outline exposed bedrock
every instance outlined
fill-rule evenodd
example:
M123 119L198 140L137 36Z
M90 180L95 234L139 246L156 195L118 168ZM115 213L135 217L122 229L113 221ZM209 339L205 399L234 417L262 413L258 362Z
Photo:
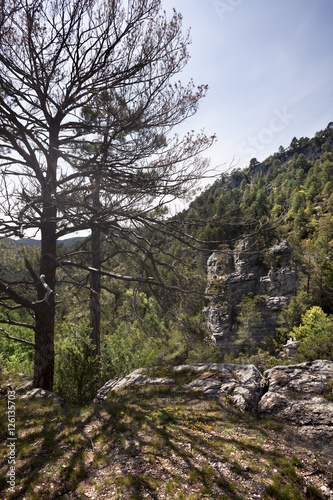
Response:
M223 254L213 253L209 258L207 264L207 291L215 295L205 309L207 324L218 345L223 353L237 352L240 348L236 343L239 324L237 320L241 310L241 302L244 297L250 297L254 298L260 316L253 330L253 336L259 346L265 338L274 334L280 312L296 292L299 282L296 268L291 264L291 248L287 241L282 241L270 248L264 260L254 239L245 237L238 245L235 251L227 257Z

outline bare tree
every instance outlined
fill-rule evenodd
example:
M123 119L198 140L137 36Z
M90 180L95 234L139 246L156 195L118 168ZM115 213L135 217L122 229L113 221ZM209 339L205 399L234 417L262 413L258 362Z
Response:
M184 86L174 78L188 61L189 34L182 34L182 17L175 12L169 21L161 10L160 0L112 0L105 2L98 0L7 0L1 5L0 20L0 128L1 202L3 217L0 226L0 236L22 236L32 229L41 236L41 259L38 273L26 262L36 294L35 300L16 290L10 283L0 280L1 304L8 310L8 318L13 307L23 307L29 310L35 335L34 386L51 389L53 384L56 269L61 266L85 265L76 259L57 259L57 242L59 238L80 230L91 230L93 262L86 269L91 274L90 291L98 299L103 264L99 245L101 233L106 233L116 252L119 239L140 249L135 256L141 264L141 274L132 276L112 275L116 278L166 286L149 243L139 231L140 226L153 229L156 222L161 222L161 208L171 201L184 195L206 171L208 162L199 155L209 146L215 138L191 132L183 137L171 134L172 130L196 112L200 99L206 94L207 86L194 87L193 81ZM161 231L170 233L168 223L163 221ZM99 310L98 300L93 307Z

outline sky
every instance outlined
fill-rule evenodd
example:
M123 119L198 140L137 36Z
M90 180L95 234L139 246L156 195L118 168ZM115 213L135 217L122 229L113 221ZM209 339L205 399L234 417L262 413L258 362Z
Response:
M333 119L333 0L162 0L162 7L171 15L173 7L183 15L183 29L191 28L192 43L189 49L191 58L187 66L179 76L184 84L192 78L195 84L209 84L208 95L202 100L199 111L185 125L186 129L203 130L209 135L216 133L218 142L205 153L211 160L211 166L221 173L232 165L238 168L246 168L251 158L261 161L278 150L279 146L288 147L293 137L313 137L316 132L325 128Z
M200 132L203 128L208 135L217 134L217 142L207 151L206 156L211 158L211 166L216 177L231 167L245 169L252 157L262 161L278 150L279 146L288 147L293 137L313 137L316 132L325 128L333 119L333 0L162 0L162 6L171 17L173 7L183 15L184 30L191 28L192 43L189 49L191 57L188 65L179 76L185 85L192 77L196 85L208 84L209 90L195 116L187 120L181 131L195 130ZM212 182L212 178L202 181L202 187ZM182 204L177 209L184 209Z

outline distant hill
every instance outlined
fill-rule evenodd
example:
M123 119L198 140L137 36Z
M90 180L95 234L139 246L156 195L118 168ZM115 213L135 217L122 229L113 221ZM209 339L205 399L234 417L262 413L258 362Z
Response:
M6 238L2 241L8 241L14 243L18 245L26 245L30 246L39 247L41 242L39 239L27 238L16 239L10 238ZM59 240L59 244L63 244L65 246L69 246L86 239L85 237L71 237L73 238L68 238L63 240Z

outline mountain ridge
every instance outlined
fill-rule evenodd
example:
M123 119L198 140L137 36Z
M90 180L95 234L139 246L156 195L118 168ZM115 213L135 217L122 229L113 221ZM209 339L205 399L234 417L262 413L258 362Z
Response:
M9 238L5 238L0 241L9 242L19 245L25 245L37 247L40 247L41 241L41 240L33 238L25 237L19 239ZM69 246L86 239L86 237L73 237L71 238L67 238L59 241L58 243L63 245L65 246Z

